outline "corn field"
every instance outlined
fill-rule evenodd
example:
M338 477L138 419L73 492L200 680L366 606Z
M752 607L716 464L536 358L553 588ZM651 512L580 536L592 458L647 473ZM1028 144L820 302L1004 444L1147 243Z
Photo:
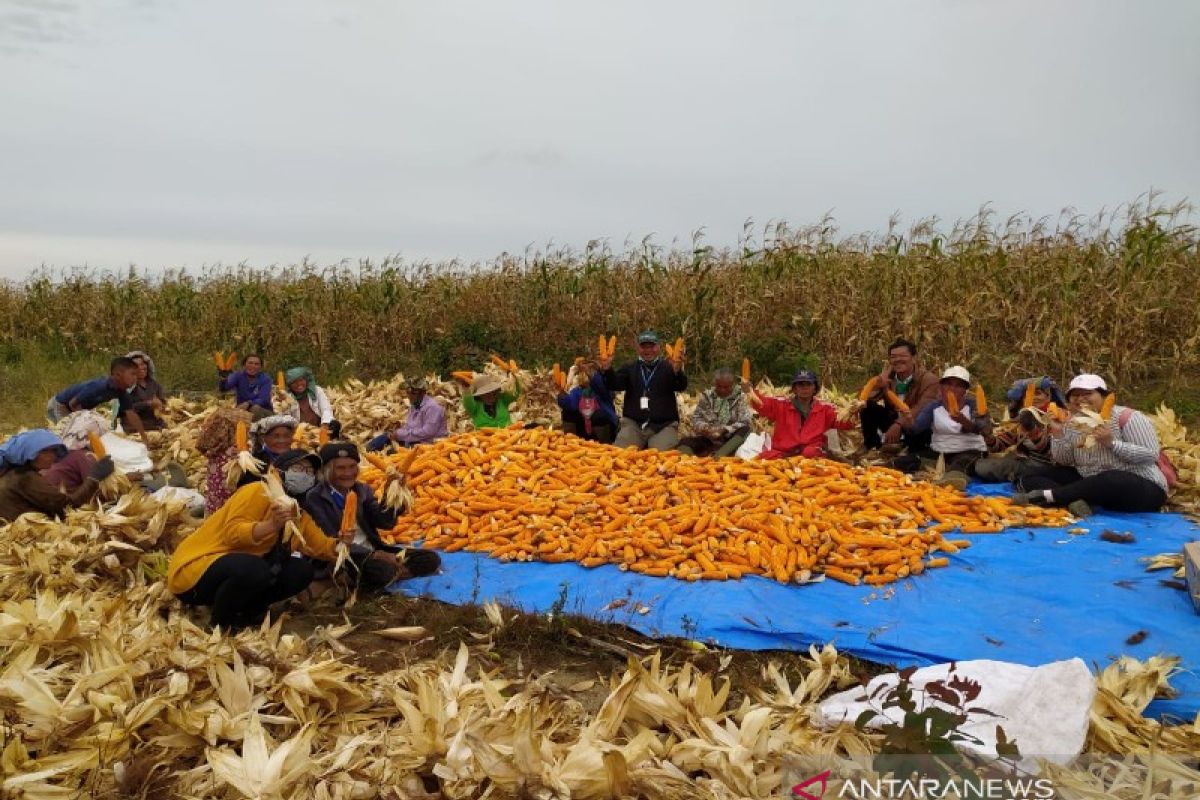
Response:
M489 264L370 262L321 268L307 263L280 269L224 268L195 273L40 273L22 283L0 284L0 360L11 365L33 349L43 358L106 356L137 345L170 362L193 358L200 366L216 348L261 352L271 364L307 362L328 378L384 376L408 367L447 371L499 351L524 363L549 363L586 351L599 332L621 334L617 358L632 355L631 336L644 326L687 339L693 369L706 370L749 356L758 370L777 380L802 364L848 386L879 367L888 342L900 334L918 341L928 367L960 362L993 383L1046 372L1061 378L1080 370L1101 372L1126 392L1149 385L1179 392L1200 365L1200 243L1185 206L1161 207L1152 197L1108 216L997 220L985 212L940 234L934 220L872 236L842 237L831 219L800 229L772 224L756 240L749 225L739 249L714 250L699 236L688 246L663 247L648 239L617 252L604 242L591 242L582 252L563 249L502 256Z

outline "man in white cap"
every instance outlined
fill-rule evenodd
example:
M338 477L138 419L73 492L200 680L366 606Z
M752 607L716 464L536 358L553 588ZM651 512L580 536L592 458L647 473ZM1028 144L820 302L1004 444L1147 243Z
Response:
M924 407L915 419L912 428L916 433L931 432L931 442L929 450L905 456L893 464L898 468L914 471L921 465L921 459L935 460L941 457L944 461L945 471L936 483L965 488L975 462L987 455L987 446L984 436L991 430L992 424L990 418L976 414L974 397L968 395L971 379L969 371L961 366L956 365L944 370L939 382L940 395L938 400ZM954 414L950 410L951 403L958 408Z
M1110 392L1104 380L1096 374L1079 374L1070 382L1067 392L1068 407L1081 424L1061 423L1054 419L1047 423L1051 438L1051 453L1057 468L1050 472L1020 479L1021 492L1014 494L1013 501L1022 504L1065 506L1077 517L1090 516L1093 504L1119 512L1150 512L1160 510L1166 500L1175 471L1161 451L1161 445L1152 423L1140 411L1113 404L1104 421L1094 427L1088 424L1093 418L1083 415L1084 411L1100 412Z

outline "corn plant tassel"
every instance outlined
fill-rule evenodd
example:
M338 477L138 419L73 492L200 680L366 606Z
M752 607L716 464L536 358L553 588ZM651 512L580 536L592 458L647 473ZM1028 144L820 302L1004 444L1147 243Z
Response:
M987 416L988 410L986 394L981 384L976 384L974 391L975 393L976 412L977 416L982 417Z

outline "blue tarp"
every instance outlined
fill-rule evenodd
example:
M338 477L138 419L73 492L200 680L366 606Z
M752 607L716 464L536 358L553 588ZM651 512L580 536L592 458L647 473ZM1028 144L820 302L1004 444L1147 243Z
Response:
M1000 534L966 536L973 547L951 557L951 566L886 587L852 587L833 581L790 587L754 575L739 581L690 583L621 571L613 565L588 570L574 564L505 563L474 553L445 554L442 575L396 583L396 591L458 604L493 600L530 613L546 613L566 591L565 612L627 625L649 636L680 636L743 650L806 649L812 644L834 643L840 651L871 661L900 667L985 658L1034 665L1077 656L1098 668L1123 653L1142 658L1161 653L1181 656L1183 673L1172 680L1179 697L1154 702L1146 713L1192 720L1200 710L1200 621L1186 592L1159 584L1170 572L1147 573L1139 557L1178 551L1200 535L1196 527L1178 514L1096 514L1080 523L1087 535L1068 535L1064 529L1010 529ZM1137 542L1117 545L1098 538L1105 529L1133 533ZM972 493L1004 494L998 486L971 486ZM1125 640L1140 630L1148 634L1140 644L1130 645ZM618 609L603 610L614 600L627 601Z

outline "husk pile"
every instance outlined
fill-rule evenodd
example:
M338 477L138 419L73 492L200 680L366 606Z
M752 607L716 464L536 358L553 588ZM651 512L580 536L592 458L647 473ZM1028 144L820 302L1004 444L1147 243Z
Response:
M796 754L866 755L877 741L847 726L821 731L809 724L815 700L854 682L847 663L831 646L811 649L804 674L791 678L769 665L754 686L731 687L729 678L664 665L657 653L609 677L607 699L591 714L546 675L517 681L479 666L465 644L445 642L452 655L382 672L363 670L342 640L352 626L322 628L303 639L278 622L226 638L198 627L164 587L166 553L193 525L179 504L161 505L136 490L111 508L73 510L62 523L32 514L0 528L0 709L3 718L0 793L13 797L329 798L624 797L675 798L774 797L783 792L784 758ZM1124 659L1102 673L1090 739L1097 752L1147 752L1181 779L1200 780L1176 760L1200 750L1200 725L1164 727L1139 715L1150 698L1165 689L1175 661ZM1122 797L1169 795L1139 794L1128 773L1108 778L1098 773L1064 773L1065 779Z

